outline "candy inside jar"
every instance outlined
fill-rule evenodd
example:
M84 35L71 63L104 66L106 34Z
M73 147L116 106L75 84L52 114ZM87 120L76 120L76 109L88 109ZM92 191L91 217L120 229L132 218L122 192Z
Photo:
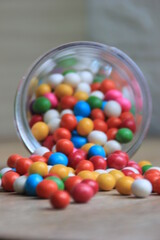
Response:
M54 152L58 150L66 155L70 154L74 149L84 149L88 154L89 158L96 156L106 157L117 150L121 150L127 152L131 157L141 144L147 132L149 126L151 115L151 99L147 84L139 68L129 57L119 50L102 44L89 42L76 42L61 46L52 50L37 61L20 83L17 92L15 102L15 120L18 132L23 142L28 149L32 153L41 145L46 147Z

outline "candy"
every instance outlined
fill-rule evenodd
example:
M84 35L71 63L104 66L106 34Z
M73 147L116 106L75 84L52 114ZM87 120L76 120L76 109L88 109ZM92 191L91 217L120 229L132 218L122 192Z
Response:
M116 87L115 83L113 83L115 82L109 79L104 79L101 84L100 86L100 90L105 94L107 92L112 89L115 89Z
M112 175L108 173L103 173L99 175L97 179L97 181L99 185L100 190L109 191L113 189L115 187L116 181L113 175Z
M14 186L13 188L14 181L18 178L19 178L20 175L17 173L13 171L10 171L6 172L4 175L3 173L2 180L2 186L5 191L9 191L10 192L14 191Z
M50 109L52 110L48 110L43 116L44 122L47 123L51 121L51 120L55 118L59 118L60 115L58 111L54 109Z
M58 177L54 176L50 176L44 179L48 180L52 180L55 184L56 183L59 190L64 190L64 184L62 180Z
M130 142L133 138L133 134L131 130L127 128L123 128L119 129L116 135L116 140L120 142L121 143L126 143Z
M111 140L107 141L104 145L104 149L106 153L106 155L108 155L118 150L121 150L121 145L119 144L120 143L114 140Z
M47 98L43 97L39 97L34 101L33 105L33 109L35 113L44 113L51 108L51 104L49 100Z
M84 170L93 171L94 170L94 166L92 162L87 160L81 160L76 167L76 174L77 174L82 171Z
M65 188L70 194L74 186L82 181L81 177L77 176L73 176L68 178L67 179L64 184L65 184Z
M94 125L94 130L98 130L103 132L106 133L108 128L107 123L106 124L103 120L99 119L96 119L93 121Z
M49 133L51 134L55 132L55 130L59 128L60 126L61 120L59 118L55 118L51 120L48 122Z
M43 122L38 122L33 125L31 130L34 137L39 141L43 141L48 135L49 131L51 131L51 130L50 126L47 126L47 124Z
M53 74L49 76L47 81L52 88L54 88L63 82L64 78L65 77L61 74L58 73L54 74Z
M78 122L77 128L77 132L82 136L86 136L93 130L94 126L93 121L91 119L87 118L84 118Z
M58 188L57 184L54 181L46 179L42 181L37 185L36 190L36 192L38 197L47 199L51 197L58 189Z
M71 114L64 114L61 119L60 123L60 127L68 129L69 131L73 131L76 127L77 125L77 121L75 116Z
M66 139L61 139L57 141L56 146L56 151L59 152L66 154L64 155L70 155L68 154L72 153L73 149L74 149L74 145L73 144L70 140Z
M99 191L99 187L98 183L94 180L89 179L85 179L81 182L87 184L93 189L94 195Z
M24 174L28 173L28 171L30 167L33 163L33 161L31 159L27 158L21 158L16 161L15 169L16 167L16 172L20 174L20 175L24 175Z
M114 168L118 170L122 169L127 166L129 159L128 155L125 153L121 151L116 151L114 152L108 156L107 163L108 163L108 167L110 168Z
M85 203L89 201L93 196L94 195L94 191L92 187L85 183L80 183L76 184L74 188L73 188L71 193L72 197L73 198L75 202L80 203Z
M18 154L13 154L9 156L7 162L8 167L13 168L16 166L16 163L18 159L22 158L22 156Z
M95 131L90 132L88 136L88 141L92 143L100 145L104 145L106 143L107 139L107 137L105 133L101 131L93 130Z
M89 150L88 154L89 158L93 156L97 156L98 155L104 157L106 156L104 155L106 155L104 150L102 146L98 145L93 145L95 146L92 146Z
M134 181L134 179L128 176L126 176L119 178L119 179L116 184L116 189L120 194L125 195L130 195L132 192L131 188L132 184Z
M31 174L27 179L25 186L25 193L30 196L34 196L38 195L36 193L36 188L39 183L43 180L42 176L38 174Z
M71 85L72 87L76 87L80 82L81 80L80 76L76 73L72 72L65 74L64 79L64 83Z
M70 198L69 194L65 191L57 191L51 196L50 201L50 202L52 206L53 207L57 209L63 209L67 207L67 206L70 202Z
M48 167L46 163L44 162L35 162L31 164L28 171L30 173L28 174L33 174L35 173L41 175L43 177L48 174Z
M120 104L113 100L110 101L109 100L105 106L104 110L104 114L105 113L107 117L119 117L121 114L121 110L122 112Z
M78 91L86 92L85 93L89 94L91 92L91 88L89 84L85 82L80 82L82 83L79 83L76 89L76 93Z
M47 93L50 93L51 91L51 87L47 84L44 83L40 85L36 90L36 96L38 97L43 96Z
M74 106L77 102L77 98L74 96L63 96L65 97L61 98L60 105L62 109L73 109Z
M90 115L91 109L88 103L84 101L79 101L75 104L74 109L74 113L76 116L80 116L87 117Z
M65 96L69 96L73 95L73 89L70 85L66 84L62 84L64 83L57 85L55 89L55 95L59 98L61 98Z
M68 176L69 172L69 169L65 166L61 164L57 164L55 165L50 169L49 173L55 173L62 179ZM64 158L63 159L64 161Z
M24 194L25 190L25 185L27 180L27 176L23 175L25 176L21 176L17 178L16 179L13 184L13 188L16 193L20 194Z
M60 152L56 152L52 154L51 154L48 160L48 164L53 166L59 164L63 164L61 165L67 166L68 162L68 159L66 155Z
M87 71L82 71L78 73L80 74L79 75L81 79L81 81L86 83L91 84L93 81L93 76L91 72Z
M94 96L90 96L87 101L87 102L90 106L91 109L100 108L101 108L102 104L102 100L98 97Z
M135 180L131 186L131 190L133 194L137 197L143 198L147 197L151 194L152 190L152 186L150 182L148 180L144 179L139 179Z

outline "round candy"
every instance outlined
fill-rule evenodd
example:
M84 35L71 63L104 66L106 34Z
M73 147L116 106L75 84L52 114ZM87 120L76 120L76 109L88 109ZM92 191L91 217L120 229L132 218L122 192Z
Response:
M118 170L122 169L127 166L129 159L128 155L124 152L117 150L119 151L116 151L109 155L107 159L107 163L109 168L114 168Z
M83 160L85 160L87 156L87 153L84 151L80 149L79 150L75 150L77 151L71 153L68 157L69 162L68 163L69 166L75 169L80 161Z
M90 96L87 101L87 102L90 106L91 109L100 108L101 108L102 104L102 100L99 98L95 96Z
M80 82L82 83L79 83L76 89L76 91L80 91L84 92L88 94L91 92L91 88L89 84L85 82Z
M62 116L66 114L70 114L74 115L73 111L70 109L65 109L63 110L62 110L60 114L60 118L62 118Z
M73 188L71 193L72 197L73 198L75 202L80 203L85 203L87 202L93 197L94 193L93 188L87 184L85 183L80 183L76 184L74 188Z
M123 112L128 111L130 111L131 107L131 103L128 99L121 97L119 98L116 99L116 100L121 106Z
M88 94L85 92L81 91L77 91L74 95L74 96L78 101L82 100L86 101L88 98Z
M21 158L17 160L16 163L16 167L15 165L16 171L16 172L20 174L20 175L24 175L24 174L28 173L28 171L30 167L33 163L33 161L31 159L27 158Z
M48 93L44 94L44 97L48 99L50 101L52 109L53 108L54 108L58 106L58 100L55 94L50 92L51 93Z
M80 76L76 73L72 72L65 74L64 79L64 83L71 85L72 87L76 87L80 82L81 80Z
M2 186L5 191L9 191L10 192L14 191L14 189L13 185L16 179L19 178L20 175L18 173L11 171L9 171L5 173L2 177Z
M13 168L15 168L17 160L23 157L18 154L13 154L9 156L7 162L8 167Z
M96 145L92 146L89 150L88 155L90 159L92 156L97 156L98 155L104 157L106 156L104 155L106 155L104 150L102 146L98 145Z
M33 125L31 130L33 135L38 141L42 141L47 137L49 132L49 128L46 123L42 122L38 122Z
M62 83L64 79L64 76L62 74L56 73L54 74L53 74L49 76L47 81L52 88L54 88Z
M53 207L57 209L63 209L67 207L69 205L70 201L70 195L66 192L68 191L65 191L60 190L56 191L51 197L50 200L52 207Z
M115 82L109 79L104 79L106 80L103 80L100 86L100 90L105 94L107 92L112 89L115 89L116 87L115 83L113 83Z
M51 108L51 104L49 100L47 98L43 97L39 97L34 101L33 106L33 111L36 113L41 113L39 114L44 113L47 111Z
M150 161L144 160L140 161L138 164L141 168L146 165L152 165Z
M93 76L91 72L85 70L80 72L79 71L79 75L81 79L81 81L86 83L91 84L93 81Z
M148 196L152 193L152 185L148 180L144 179L139 179L135 180L131 186L131 190L133 194L137 197L144 198Z
M55 118L59 118L59 116L60 116L58 111L54 109L51 109L47 111L43 116L44 122L47 123L54 119Z
M96 119L93 121L94 125L94 130L102 131L102 132L106 133L108 128L107 124L102 120L100 119Z
M97 108L96 108L92 110L91 113L91 117L93 120L98 119L105 120L105 116L103 111L101 109Z
M109 130L108 128L107 134L106 132L108 140L114 140L116 137L116 133L117 135L118 129L116 128L110 128Z
M94 166L92 162L87 160L81 160L78 164L76 168L76 174L77 174L82 171L84 170L93 171L94 170Z
M82 170L84 171L80 171L78 174L78 176L82 178L83 179L90 179L95 180L95 176L96 177L94 173L94 172L87 170Z
M36 188L39 183L43 180L42 176L38 174L31 174L27 179L25 186L25 191L27 195L31 196L35 196L37 195L36 192Z
M60 152L56 152L52 154L51 154L48 160L48 164L54 166L52 165L60 164L64 164L62 165L67 166L68 162L68 159L66 155Z
M33 125L38 122L42 122L43 121L43 117L40 115L36 114L35 116L34 114L29 122L30 129L31 128L32 128Z
M108 128L119 128L121 126L122 122L122 120L118 117L110 117L107 121Z
M77 103L77 99L73 96L63 96L65 97L61 98L60 105L62 109L73 109L74 105Z
M64 184L65 184L65 188L70 194L74 186L82 181L82 179L78 176L74 176L67 178L67 179Z
M99 185L100 190L109 191L113 189L115 187L116 181L114 177L114 176L109 173L103 173L99 175L97 179L97 181Z
M115 100L119 98L122 98L123 97L121 92L119 90L113 89L108 91L107 91L105 95L105 100Z
M104 109L104 112L107 117L119 117L121 114L121 108L120 104L113 100L109 101L108 101Z
M91 143L87 143L81 147L81 149L87 152L88 152L91 147L95 145L96 144Z
M61 119L60 126L60 127L68 129L69 131L73 131L76 127L77 125L77 121L75 116L71 114L64 114Z
M125 195L130 195L132 193L131 188L132 184L134 181L134 179L128 176L123 176L125 177L121 177L117 182L116 185L116 189L120 194Z
M90 107L88 103L84 101L79 101L75 104L74 109L74 113L76 116L80 116L87 117L89 116L91 111Z
M54 133L54 131L60 127L60 122L62 121L58 118L55 118L53 119L48 122L48 126L50 134Z
M153 183L153 192L160 194L160 177L156 179Z
M51 91L51 86L50 88L49 84L44 83L39 86L38 87L36 90L36 96L38 97L43 96L47 93L50 93Z
M87 118L84 118L78 122L77 128L77 132L82 136L86 136L93 130L94 126L93 121L91 119Z
M34 162L31 166L30 164L29 170L29 174L34 174L35 173L40 175L44 177L44 176L48 174L48 167L46 163L44 162Z
M104 149L106 153L106 155L108 155L118 150L121 150L121 144L118 142L114 140L109 140L111 141L107 141L104 145Z
M123 172L119 171L121 170L112 169L109 173L114 176L114 177L117 183L118 179L119 179L124 176Z
M57 141L56 146L56 151L59 152L63 153L68 156L71 152L72 154L73 148L74 150L74 146L73 144L70 140L66 139L61 139Z
M80 136L73 136L71 139L72 143L73 143L75 148L80 148L88 142L86 137Z
M90 179L85 179L81 182L87 184L93 189L94 195L99 191L99 187L98 183L94 180Z
M21 176L17 178L16 179L13 184L14 191L17 193L22 194L25 192L25 185L27 180L27 176L23 175L24 176Z
M55 89L55 93L58 98L61 98L65 96L69 96L73 95L73 89L70 85L62 83L62 84L57 85Z
M92 143L94 143L100 145L104 145L106 143L107 139L107 137L105 133L101 131L93 130L95 131L90 132L88 136L88 141Z
M94 96L97 97L102 100L104 99L104 95L101 91L97 90L96 91L92 91L92 94L91 92L90 96Z
M69 130L65 128L59 128L55 130L53 135L54 137L55 142L56 142L61 139L66 139L70 140L71 138L71 134Z
M104 171L107 167L107 161L105 160L106 159L100 156L94 156L90 158L89 161L91 161L93 163L95 171L97 169L104 169Z
M58 188L57 184L53 181L51 180L45 179L39 183L36 188L36 192L38 196L38 197L47 199L51 197L58 189Z
M133 134L131 130L127 128L123 128L119 129L116 135L116 140L120 142L121 143L126 143L130 142L133 138Z
M68 176L69 172L69 169L65 166L61 164L57 164L55 165L50 169L49 173L55 173L62 179Z

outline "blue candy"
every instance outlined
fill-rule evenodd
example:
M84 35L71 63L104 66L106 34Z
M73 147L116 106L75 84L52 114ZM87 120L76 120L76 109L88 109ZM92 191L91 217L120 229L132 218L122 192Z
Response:
M93 156L100 156L105 157L106 155L105 151L103 147L99 145L95 145L91 147L88 152L88 157L91 158Z
M52 166L57 164L61 164L67 166L68 162L68 159L66 155L60 152L56 152L52 154L51 154L48 160L48 165L52 165Z
M87 139L86 137L78 136L72 136L71 140L74 145L75 148L80 148L89 141Z
M25 191L27 195L31 196L35 196L37 195L36 192L36 188L39 183L43 180L42 176L38 174L31 174L27 179L25 186Z
M107 103L107 101L103 101L102 104L102 105L101 109L104 110L105 106Z
M79 101L75 104L74 108L74 112L75 116L77 116L88 117L90 115L91 111L91 109L88 103L84 101Z

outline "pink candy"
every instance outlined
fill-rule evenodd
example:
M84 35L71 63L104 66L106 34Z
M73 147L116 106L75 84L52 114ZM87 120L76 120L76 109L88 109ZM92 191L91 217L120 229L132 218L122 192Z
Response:
M53 108L57 107L58 103L58 100L54 93L47 93L43 96L46 97L51 103L52 108Z

